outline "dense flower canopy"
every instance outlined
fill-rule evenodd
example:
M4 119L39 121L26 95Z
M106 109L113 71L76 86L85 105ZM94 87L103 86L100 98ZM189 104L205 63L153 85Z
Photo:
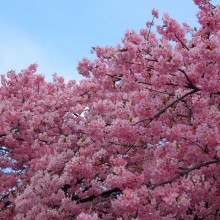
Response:
M153 21L146 23L146 28L137 33L133 31L126 32L121 44L115 47L94 47L93 51L98 57L93 62L85 58L79 63L78 70L85 78L78 84L74 81L65 82L62 77L54 76L53 82L46 82L43 76L36 73L37 65L32 65L18 73L12 71L1 77L0 100L0 219L9 220L75 219L80 220L116 219L120 220L191 219L220 219L220 5L214 6L207 0L193 0L200 10L197 15L200 27L197 31L186 24L181 25L166 13L163 18L163 25L157 27L157 35L151 31L155 20L159 15L156 9L152 9Z

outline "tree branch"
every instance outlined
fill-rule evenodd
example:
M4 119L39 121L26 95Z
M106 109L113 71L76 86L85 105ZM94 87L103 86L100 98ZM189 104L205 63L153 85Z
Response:
M187 175L194 170L197 170L202 168L203 167L208 166L212 164L220 163L220 159L216 159L218 160L209 161L195 166L190 168L184 168L180 167L179 169L183 170L183 172L182 172L173 178L169 180L162 182L158 184L154 184L149 188L153 190L154 189L160 186L163 186L167 184L170 184L181 177Z
M124 157L134 146L134 144L133 144L123 153L122 154Z
M84 96L84 95L89 93L89 91L86 91L84 92L80 95L81 97Z
M193 85L192 81L191 81L185 71L181 69L178 69L179 71L183 73L190 85Z
M198 88L195 89L185 94L179 98L174 101L170 104L166 106L157 113L152 117L150 118L146 118L139 121L132 125L136 125L140 123L144 122L148 120L149 121L148 124L151 123L151 122L162 114L168 109L174 105L178 102L182 100L186 97L195 93L198 91L200 91L200 89Z
M211 93L212 96L213 94L216 95L220 95L220 91L218 91L216 92Z
M150 25L147 37L146 41L147 40L148 41L151 30L151 29L153 25L154 19L154 15Z
M156 93L166 94L170 96L174 96L174 93L169 93L165 91L160 91L150 88L146 87L144 88L152 92L158 92ZM150 83L146 83L144 82L138 81L138 83L149 85L152 85Z
M0 138L7 136L5 135L7 134L2 134L1 136L0 134Z
M99 195L95 196L96 195L93 195L83 198L76 200L77 205L78 204L83 203L90 202L97 198L102 197L106 198L107 197L108 197L112 195L118 195L122 194L122 190L118 188L115 188L104 192Z
M176 39L180 42L183 47L184 48L188 50L189 52L189 48L181 41L179 37L175 34Z

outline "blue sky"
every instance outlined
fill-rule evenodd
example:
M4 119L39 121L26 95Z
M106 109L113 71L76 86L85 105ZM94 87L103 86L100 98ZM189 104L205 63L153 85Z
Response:
M131 29L138 30L145 27L145 22L152 19L151 12L152 8L157 8L161 15L166 12L179 21L188 23L193 26L198 26L196 16L197 9L192 0L177 1L173 0L81 0L0 0L1 5L0 10L0 74L4 74L11 69L18 71L25 68L32 63L39 63L38 72L44 74L49 81L53 73L64 76L65 80L74 79L78 80L82 78L76 71L78 61L85 57L91 57L90 52L91 47L99 45L104 46L110 45L113 46L120 42L126 30ZM213 5L219 3L219 0L212 0ZM162 22L159 19L158 23Z

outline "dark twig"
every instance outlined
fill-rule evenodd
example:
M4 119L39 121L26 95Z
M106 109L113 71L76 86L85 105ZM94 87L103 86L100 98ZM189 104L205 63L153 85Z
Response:
M120 195L122 192L122 190L118 188L115 188L104 192L99 195L95 196L96 195L93 195L80 199L77 200L76 203L79 204L93 201L95 199L100 197L105 198L106 198L112 195Z
M212 7L210 8L215 9L217 7L215 6L209 2L207 3Z
M213 94L216 95L220 95L220 91L218 91L216 92L211 93L212 96Z
M150 91L159 93L164 94L166 94L170 96L174 96L174 93L169 93L165 91L160 91L150 88L146 87L144 88ZM144 82L139 81L137 82L143 84L152 85Z
M178 102L182 100L186 97L195 93L198 91L200 91L200 89L198 88L195 89L185 94L174 101L168 105L166 106L157 113L152 117L150 118L146 118L139 121L132 125L136 125L140 123L144 122L148 120L149 121L148 124L151 123L151 122L162 114L168 109L174 105Z
M125 156L134 146L134 144L133 144L121 155Z
M189 83L189 84L193 85L192 81L190 79L184 70L180 69L177 69L182 73L183 73Z
M181 41L179 37L175 34L176 39L180 42L183 47L184 48L188 50L189 52L189 48Z
M184 168L180 167L179 169L184 171L182 172L173 178L169 180L162 182L158 184L153 184L150 188L150 189L154 189L160 186L163 186L167 184L170 184L181 177L187 175L191 172L195 170L201 169L203 167L208 166L212 164L220 163L220 159L216 159L218 160L210 161L206 162L195 166L190 168Z
M7 134L2 134L1 136L0 134L0 138L7 136L5 135Z
M89 93L89 91L85 91L85 92L80 95L80 96L84 96L84 95Z
M147 40L148 41L151 30L151 29L153 25L154 19L154 15L150 25L147 37L146 41Z

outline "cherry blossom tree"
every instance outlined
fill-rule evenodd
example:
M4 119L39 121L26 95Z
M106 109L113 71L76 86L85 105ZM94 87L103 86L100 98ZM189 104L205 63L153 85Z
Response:
M126 32L121 44L115 47L96 47L92 49L98 58L92 62L85 57L78 65L78 71L86 78L78 83L74 81L65 82L63 78L55 75L52 83L46 82L43 76L36 73L37 66L33 64L19 73L9 72L1 78L0 97L1 95L0 113L0 219L28 220L57 219L96 220L100 219L137 220L173 219L184 220L220 219L220 14L220 5L215 6L205 0L193 0L200 10L197 15L200 26L198 30L193 29L186 24L179 25L176 20L165 13L162 26L157 26L157 34L153 32L154 20L159 16L157 10L152 10L153 20L146 23L146 27L138 33L131 31Z

